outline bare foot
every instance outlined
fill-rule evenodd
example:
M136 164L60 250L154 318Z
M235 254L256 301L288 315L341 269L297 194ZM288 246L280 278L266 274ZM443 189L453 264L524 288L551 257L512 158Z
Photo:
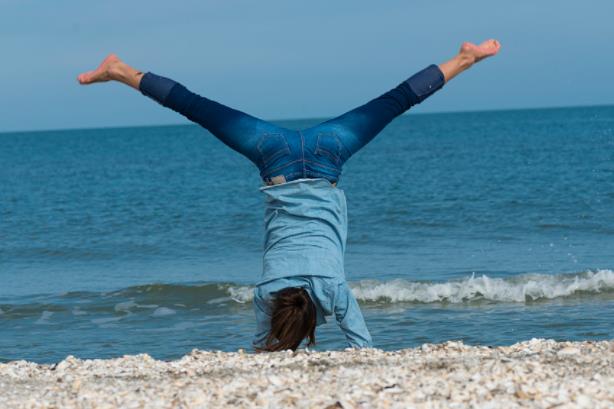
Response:
M480 61L488 57L493 56L499 52L501 46L497 40L489 39L478 45L472 43L466 42L462 44L459 53L451 59L439 65L439 67L443 74L446 82L450 81L455 76L471 67L475 63Z
M100 82L105 82L114 79L112 75L112 68L122 61L114 54L109 54L102 62L97 69L80 74L77 79L80 84L85 85Z
M472 63L478 62L485 58L493 56L499 52L501 45L497 40L491 39L485 41L478 45L468 42L463 43L460 50L460 55L467 57L472 61Z

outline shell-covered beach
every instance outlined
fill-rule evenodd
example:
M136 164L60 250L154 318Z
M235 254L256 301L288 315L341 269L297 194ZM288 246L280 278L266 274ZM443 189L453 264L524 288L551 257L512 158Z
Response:
M195 350L176 361L156 360L145 354L105 360L81 360L70 356L56 364L39 364L23 361L15 361L0 365L0 407L7 408L259 408L584 408L614 408L614 341L584 342L557 342L550 340L534 339L504 347L469 346L459 342L425 344L418 348L389 351L374 349L321 352L300 351L265 354L214 352Z

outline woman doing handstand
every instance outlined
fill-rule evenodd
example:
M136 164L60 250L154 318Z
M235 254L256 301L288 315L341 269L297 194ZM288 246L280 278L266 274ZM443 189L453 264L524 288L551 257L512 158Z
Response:
M283 128L233 109L193 93L177 82L151 73L144 73L129 66L111 53L96 70L79 75L78 80L83 85L114 80L126 84L205 128L231 148L245 156L257 166L265 185L261 189L266 199L263 273L254 291L254 305L257 322L257 331L253 344L257 351L296 350L306 338L308 345L315 344L315 327L325 321L325 316L334 315L351 347L370 347L372 342L359 307L346 282L344 270L344 257L347 229L346 201L343 191L336 187L344 163L371 140L392 120L431 95L458 74L484 58L495 55L501 47L496 40L488 40L479 45L464 43L456 56L441 65L430 65L391 90L365 104L338 117L301 131Z

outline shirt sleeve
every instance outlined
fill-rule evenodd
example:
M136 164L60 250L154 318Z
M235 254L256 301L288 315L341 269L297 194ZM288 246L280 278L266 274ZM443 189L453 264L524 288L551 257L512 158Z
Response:
M254 308L256 319L256 332L252 344L254 348L260 348L264 347L266 339L269 333L270 329L271 316L269 304L262 297L258 288L254 289Z
M368 348L372 347L372 340L359 306L346 282L339 285L338 292L335 302L334 311L337 322L344 333L351 348Z

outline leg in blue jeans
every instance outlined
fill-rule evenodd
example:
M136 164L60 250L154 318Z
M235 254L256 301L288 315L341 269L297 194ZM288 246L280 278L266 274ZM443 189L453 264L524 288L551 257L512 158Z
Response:
M292 131L261 120L198 95L172 80L149 73L145 74L125 64L115 54L110 54L97 69L80 74L77 80L82 84L110 81L118 81L138 90L165 106L178 112L207 129L225 144L248 158L257 165L264 180L276 183L275 178L286 179L324 177L335 183L341 172L341 167L346 160L373 139L389 122L412 106L421 102L443 86L448 81L477 62L496 54L501 46L496 40L488 40L479 45L463 42L459 54L439 66L432 65L416 74L392 90L369 102L338 117L303 131Z
M170 79L147 72L140 81L139 89L145 95L157 101L162 105L179 113L208 130L221 141L228 146L246 157L258 165L260 158L260 152L257 147L261 135L268 133L278 133L288 131L275 125L226 106L196 94L192 92L182 85Z
M348 155L344 160L346 160L369 142L390 122L413 106L421 102L441 88L445 82L444 75L437 65L432 65L417 73L393 89L363 105L356 108L338 117L325 122L309 130L313 132L324 132L328 131L335 132L346 149Z
M223 105L194 93L175 81L148 72L142 78L139 88L143 94L152 98L164 106L172 109L205 128L227 145L260 166L262 152L257 146L263 134L288 133L288 130ZM308 147L310 137L322 132L334 132L347 151L343 162L374 138L388 123L414 105L419 103L442 87L445 81L442 73L436 65L431 65L408 79L395 88L375 99L336 118L304 131Z

